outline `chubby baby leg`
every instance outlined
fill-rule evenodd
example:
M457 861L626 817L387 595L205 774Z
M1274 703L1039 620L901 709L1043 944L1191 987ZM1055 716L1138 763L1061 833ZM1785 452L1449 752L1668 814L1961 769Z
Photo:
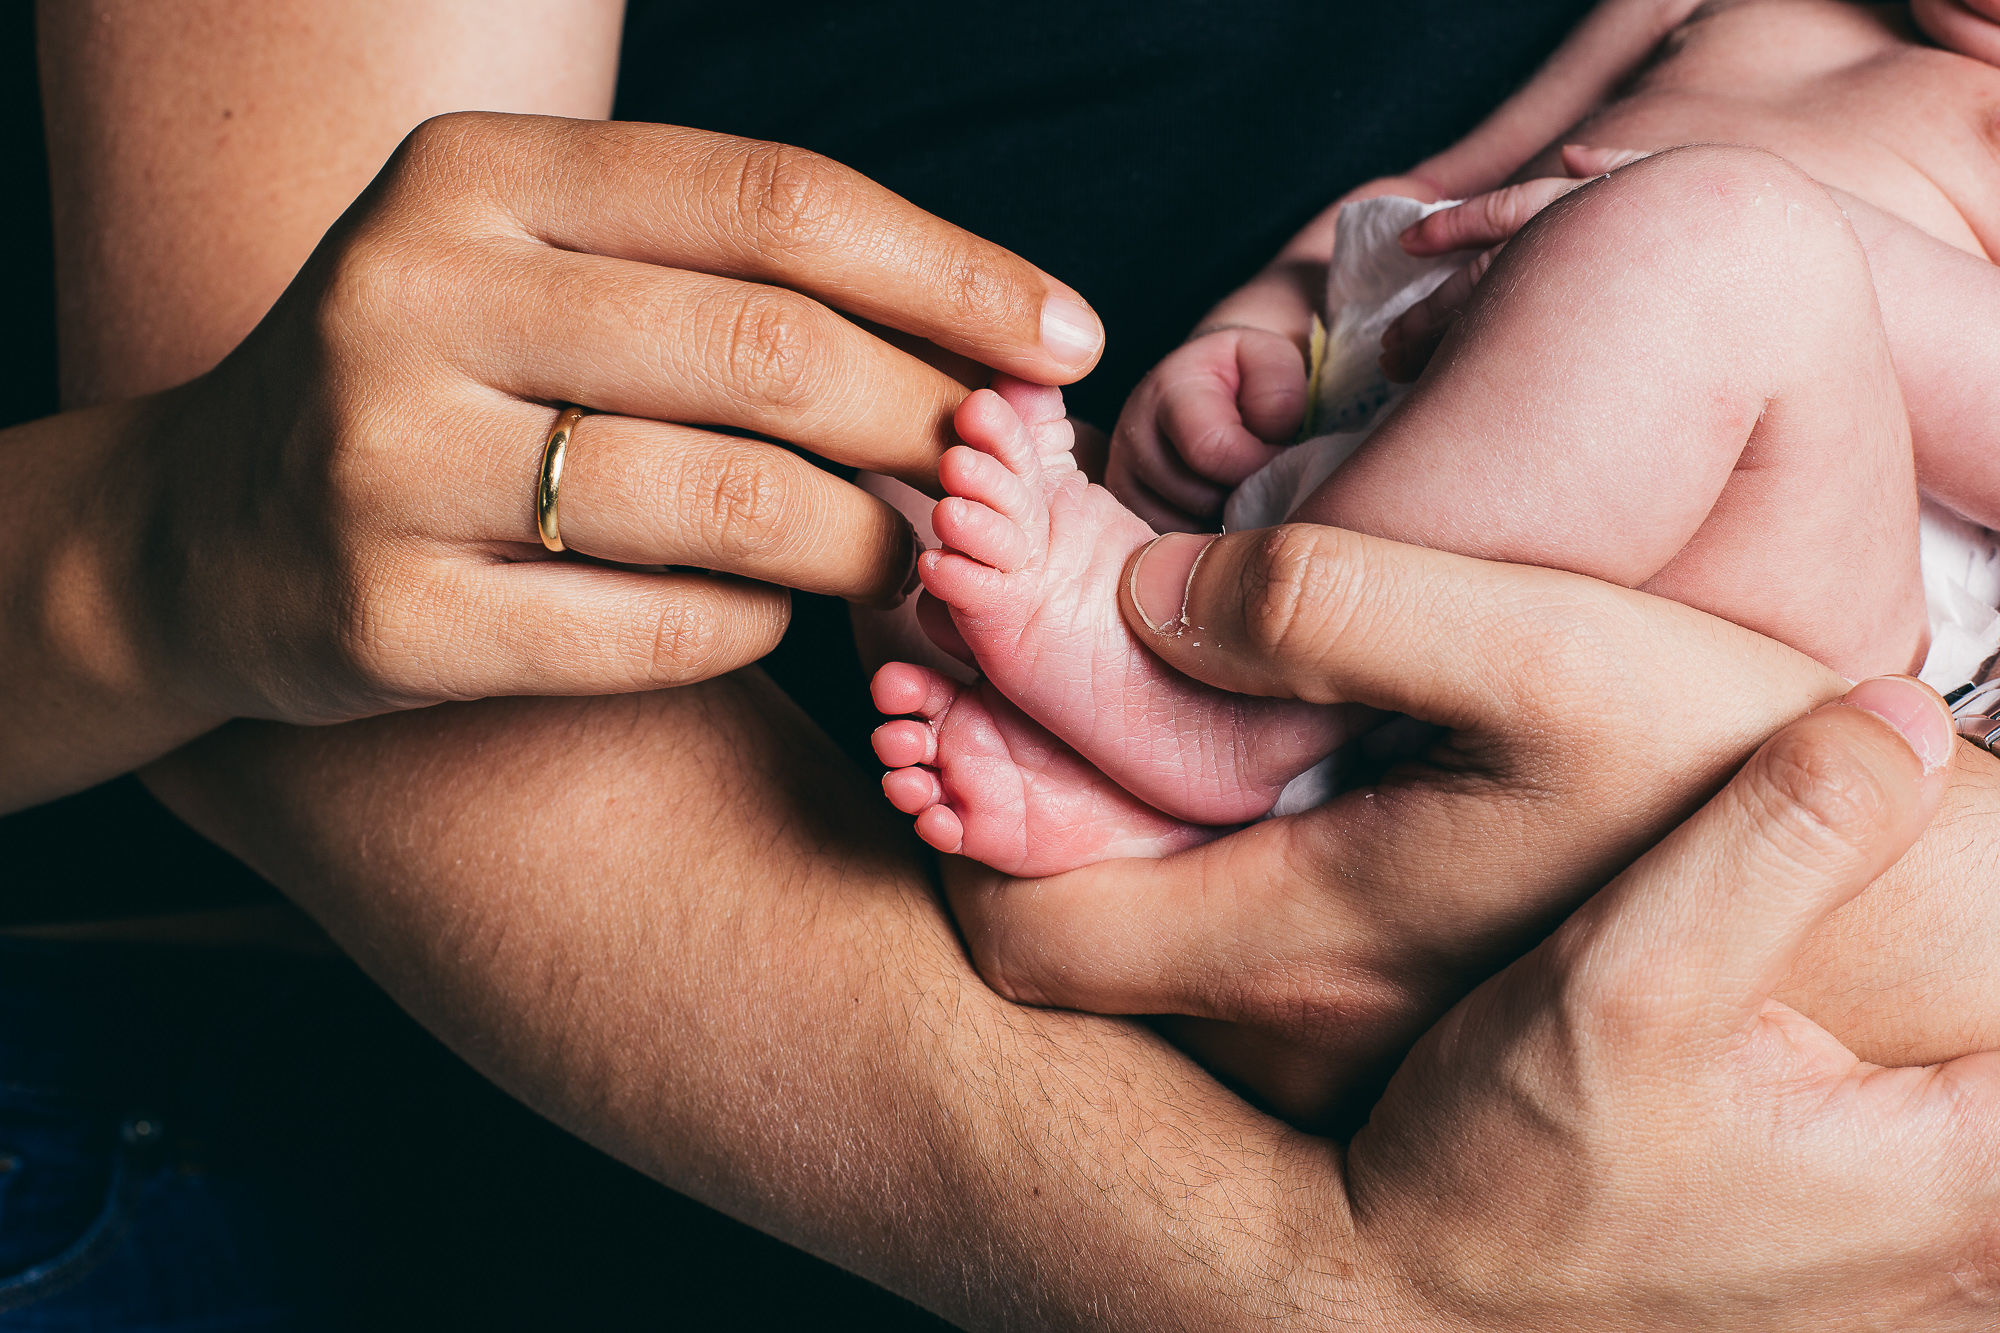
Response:
M1702 147L1666 152L1628 167L1549 208L1505 249L1411 394L1295 516L1490 559L1558 567L1662 594L1785 641L1849 676L1916 669L1926 646L1926 621L1917 560L1917 500L1908 427L1864 255L1838 205L1815 183L1779 158L1749 149Z

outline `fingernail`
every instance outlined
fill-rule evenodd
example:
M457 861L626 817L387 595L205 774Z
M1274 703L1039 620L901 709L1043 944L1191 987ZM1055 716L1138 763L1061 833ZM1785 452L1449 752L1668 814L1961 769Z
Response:
M1157 538L1144 548L1135 560L1130 577L1130 592L1134 604L1148 628L1157 633L1178 630L1183 620L1190 581L1199 559L1215 539L1215 534L1171 533Z
M1078 298L1055 293L1046 300L1042 311L1040 331L1043 345L1052 357L1066 366L1083 367L1094 361L1103 344L1104 336L1101 324L1094 312Z
M1392 351L1407 344L1409 337L1406 321L1400 317L1383 329L1380 339L1381 347L1386 351Z
M1899 733L1919 759L1926 775L1935 773L1950 763L1954 748L1955 728L1949 713L1939 696L1923 683L1906 676L1884 676L1863 681L1848 692L1840 702L1880 717Z

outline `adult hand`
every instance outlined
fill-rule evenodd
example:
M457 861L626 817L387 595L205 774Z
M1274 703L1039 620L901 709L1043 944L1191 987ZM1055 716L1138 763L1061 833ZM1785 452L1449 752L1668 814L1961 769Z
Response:
M912 571L913 537L894 510L769 440L929 486L962 384L891 337L1050 383L1076 379L1094 364L1103 335L1077 296L1022 259L938 220L855 173L805 151L674 127L467 114L422 125L324 242L266 320L218 369L168 397L160 412L173 446L134 449L133 654L191 710L315 723L455 698L527 693L605 693L671 685L725 672L765 653L783 632L787 586L870 601L894 600ZM558 499L562 541L593 562L549 558L537 539L535 493L544 439L564 401L592 408L574 432ZM642 572L601 562L713 572Z
M1838 676L1775 642L1673 603L1561 572L1488 563L1309 524L1215 538L1165 536L1135 556L1126 593L1128 624L1171 665L1221 688L1324 702L1358 701L1448 729L1429 753L1302 815L1269 821L1161 862L1108 862L1048 880L1015 883L963 862L952 865L953 906L980 971L1001 993L1029 1002L1101 1012L1189 1015L1182 1040L1296 1120L1321 1117L1364 1070L1382 1067L1482 977L1529 947L1584 898L1677 824L1777 728L1844 690Z
M1885 1069L1861 1062L1828 1033L1772 997L1822 921L1902 856L1939 806L1953 734L1937 698L1912 681L1882 678L1778 733L1715 799L1585 905L1546 942L1472 995L1419 1043L1345 1156L1362 1269L1400 1277L1414 1311L1382 1322L1403 1329L1989 1329L2000 1287L2000 1057L1979 1054L1931 1068Z

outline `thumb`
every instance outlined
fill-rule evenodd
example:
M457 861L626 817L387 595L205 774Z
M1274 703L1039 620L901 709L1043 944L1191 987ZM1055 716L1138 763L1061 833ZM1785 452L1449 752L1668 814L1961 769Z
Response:
M1556 936L1560 946L1580 957L1580 980L1615 1012L1650 1011L1659 1031L1740 1031L1763 1007L1821 921L1881 875L1911 847L1940 805L1956 741L1951 718L1935 692L1908 677L1879 677L1856 685L1844 698L1792 723L1765 743L1721 793L1606 888Z

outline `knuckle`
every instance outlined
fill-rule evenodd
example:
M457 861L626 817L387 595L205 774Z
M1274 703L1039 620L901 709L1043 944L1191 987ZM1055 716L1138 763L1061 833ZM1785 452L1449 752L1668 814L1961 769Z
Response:
M429 117L410 131L392 157L389 175L393 193L450 200L464 194L473 181L475 165L491 162L493 144L504 135L513 118L495 112L455 111Z
M684 684L706 679L721 670L720 658L726 642L722 624L704 599L697 597L671 597L663 600L644 627L651 679L669 684Z
M731 451L720 453L694 469L689 512L705 518L710 542L718 550L738 555L766 551L792 530L789 491L773 459Z
M1555 1002L1553 1009L1573 1058L1581 1063L1589 1051L1632 1053L1655 1045L1663 1038L1660 999L1673 988L1669 962L1657 951L1617 956L1606 950L1596 938L1559 935L1547 944Z
M794 409L802 406L811 398L815 346L818 332L812 306L803 298L769 288L755 290L739 301L724 323L721 365L732 389L742 396L771 408Z
M1875 825L1893 805L1891 795L1878 775L1848 754L1829 737L1809 728L1794 728L1778 734L1759 754L1748 793L1762 826L1782 849L1802 859L1820 860L1852 851L1860 837Z
M434 310L448 298L448 284L427 255L394 229L362 228L332 254L318 307L321 340L338 346L359 329L372 327L400 313Z
M815 245L843 226L852 203L852 186L844 169L815 152L783 144L758 142L742 150L737 160L737 207L750 243L767 252L783 253Z
M342 572L332 656L353 692L377 705L427 702L438 697L437 680L424 681L419 661L436 667L422 645L451 614L436 588L411 576L416 572L370 568L367 562L356 561Z
M1012 327L1029 321L1030 295L1022 283L1004 269L997 255L958 245L948 245L937 262L936 285L941 295L968 324L983 327Z
M1257 546L1245 564L1241 603L1248 650L1268 660L1311 666L1318 644L1328 636L1338 636L1345 617L1351 613L1359 579L1358 561L1339 549L1339 541L1330 530L1296 524L1271 529L1256 538Z
M450 160L455 158L487 129L493 117L489 113L457 111L432 116L421 122L405 136L398 153L415 161Z
M1480 232L1488 234L1505 230L1512 226L1520 206L1519 187L1508 187L1482 196L1478 202L1477 217Z

